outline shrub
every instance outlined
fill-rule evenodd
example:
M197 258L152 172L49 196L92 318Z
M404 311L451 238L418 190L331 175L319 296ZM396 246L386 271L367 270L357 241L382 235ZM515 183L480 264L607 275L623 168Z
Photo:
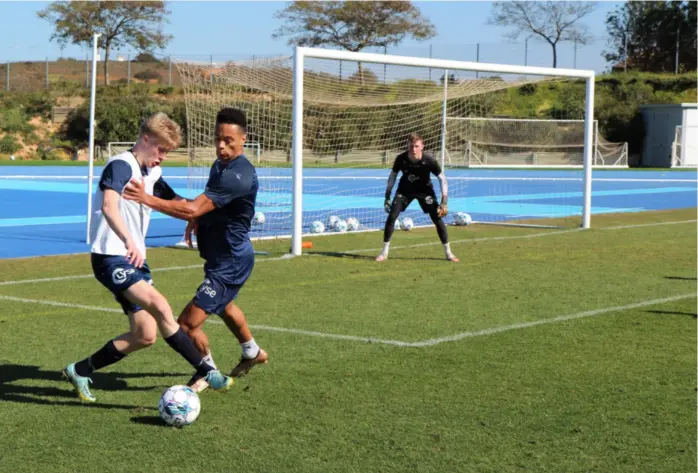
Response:
M9 135L5 135L0 141L0 153L7 154L11 154L20 151L21 147L17 140L13 136Z
M147 69L136 73L134 76L137 79L145 81L155 80L159 80L160 76L158 72L154 70L150 69Z

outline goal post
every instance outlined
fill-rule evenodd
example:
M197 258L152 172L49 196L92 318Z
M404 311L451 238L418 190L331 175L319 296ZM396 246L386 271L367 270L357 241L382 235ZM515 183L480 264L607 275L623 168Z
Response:
M291 251L293 255L300 255L302 251L303 224L304 130L304 104L306 91L304 84L307 61L313 59L347 61L359 64L359 73L363 86L362 64L376 64L419 68L439 71L443 71L443 90L444 100L443 109L446 113L447 86L450 80L449 74L453 72L467 72L518 75L526 77L583 79L586 83L585 92L583 146L583 165L582 220L581 227L590 228L592 170L594 147L594 88L595 72L590 70L562 69L480 63L367 53L360 53L316 48L296 47L293 60L292 147L292 240ZM445 124L446 118L444 113L441 131L441 143L440 156L445 160L445 135L447 131ZM480 81L475 80L472 85L476 87ZM412 129L404 129L404 135L408 133ZM507 84L503 84L498 87L502 88Z

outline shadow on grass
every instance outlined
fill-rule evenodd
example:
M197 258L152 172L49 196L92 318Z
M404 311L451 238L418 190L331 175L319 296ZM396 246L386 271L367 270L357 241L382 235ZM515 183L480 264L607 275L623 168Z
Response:
M694 318L698 318L698 314L689 312L677 311L652 310L649 310L645 312L661 315L681 315L690 316Z
M131 422L138 424L158 427L165 428L174 428L168 425L158 416L139 416L137 417L131 417Z
M333 252L320 252L317 251L313 252L308 252L309 255L341 258L356 259L361 260L374 261L377 255L361 255L353 253ZM438 261L442 261L446 258L426 257L400 257L390 256L387 260L416 261L424 261L429 260Z
M664 279L674 280L687 281L695 281L698 279L695 277L690 277L672 276L665 276Z
M128 405L96 403L88 403L78 400L72 387L67 381L63 379L61 371L45 370L38 366L0 363L0 400L14 402L55 405L77 405L91 407L127 409L144 409L148 410L155 409L138 406ZM129 387L125 379L132 378L159 377L186 377L186 374L176 373L127 373L112 372L108 373L93 373L92 379L98 390L107 391L149 391L158 386L140 387ZM23 380L55 381L56 386L31 386L14 383ZM65 401L55 398L65 398Z

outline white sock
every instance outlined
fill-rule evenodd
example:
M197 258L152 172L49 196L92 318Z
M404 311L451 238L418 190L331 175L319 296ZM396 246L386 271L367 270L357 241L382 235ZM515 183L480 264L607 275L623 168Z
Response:
M250 359L256 358L259 354L260 348L256 343L254 339L249 340L249 341L241 343L242 350L242 354L243 358Z
M381 253L382 255L387 256L388 256L389 252L390 242L384 242L383 249Z
M446 256L451 255L450 242L446 242L448 243L443 244Z
M212 357L212 356L211 352L208 353L202 358L204 362L211 366L215 369L217 369L217 367Z

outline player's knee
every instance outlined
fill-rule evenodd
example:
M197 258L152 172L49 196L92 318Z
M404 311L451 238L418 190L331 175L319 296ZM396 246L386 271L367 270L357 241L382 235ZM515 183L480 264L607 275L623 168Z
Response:
M157 337L155 333L142 333L144 334L139 334L138 341L139 345L140 345L145 348L153 345L156 343Z

